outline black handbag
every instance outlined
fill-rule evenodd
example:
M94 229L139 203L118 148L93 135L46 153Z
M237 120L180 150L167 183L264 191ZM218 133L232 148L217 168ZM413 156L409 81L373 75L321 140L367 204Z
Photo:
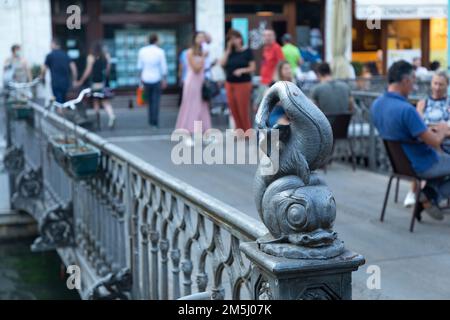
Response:
M205 79L202 86L202 99L205 101L209 101L220 93L220 89L217 83L208 79Z

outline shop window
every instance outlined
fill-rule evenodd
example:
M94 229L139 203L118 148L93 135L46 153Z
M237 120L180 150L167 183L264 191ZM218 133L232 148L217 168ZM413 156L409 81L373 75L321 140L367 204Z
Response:
M367 28L367 23L368 22L354 19L353 21L352 36L352 47L354 51L361 52L375 51L381 48L381 29L371 29Z
M192 24L184 24L181 26L165 27L157 28L153 26L113 25L105 25L105 46L110 54L112 59L112 70L110 84L112 88L121 87L131 87L139 85L139 75L137 67L137 60L139 49L148 44L149 35L153 33L157 33L159 37L159 43L161 47L165 52L168 66L168 85L175 85L177 81L178 53L189 44L192 36Z
M102 12L107 14L138 13L175 13L190 14L193 10L193 0L133 0L129 1L117 0L102 0L101 3Z
M401 59L412 62L414 58L422 56L421 47L421 20L396 20L394 21L389 21L387 25L388 34L387 45L388 50L387 55L387 64L388 68L393 63Z

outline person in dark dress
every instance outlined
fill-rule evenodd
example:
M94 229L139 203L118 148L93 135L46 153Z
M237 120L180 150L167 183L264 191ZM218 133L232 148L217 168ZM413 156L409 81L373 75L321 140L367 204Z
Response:
M104 50L101 42L95 42L91 48L90 54L88 55L86 68L82 76L75 86L80 87L84 82L90 78L92 92L93 94L98 93L99 95L93 97L93 106L96 112L99 113L100 104L102 105L109 117L108 127L112 128L115 124L116 119L109 97L107 96L106 85L106 81L110 71L110 57Z
M227 33L227 49L220 63L224 68L226 72L226 81L225 86L228 101L235 124L236 129L242 129L244 132L253 127L250 118L250 101L252 89L252 75L256 67L253 55L251 49L243 47L243 38L239 31L232 29Z

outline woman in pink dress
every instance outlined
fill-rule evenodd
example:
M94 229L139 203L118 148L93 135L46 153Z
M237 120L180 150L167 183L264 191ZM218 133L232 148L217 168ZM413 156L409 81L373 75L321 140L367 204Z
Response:
M204 79L204 71L205 59L208 53L202 51L202 45L205 41L205 35L201 32L197 32L194 37L192 47L187 51L188 69L186 79L183 86L182 101L176 124L176 129L185 129L192 134L194 133L194 122L200 120L202 133L211 128L211 119L209 109L207 102L202 99L202 86Z

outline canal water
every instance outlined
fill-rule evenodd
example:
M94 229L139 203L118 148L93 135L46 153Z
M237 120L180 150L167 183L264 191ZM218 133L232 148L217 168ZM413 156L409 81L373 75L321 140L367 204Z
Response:
M35 253L31 252L30 247L33 239L10 242L0 242L0 300L20 300L24 299L31 300L79 300L80 298L76 290L69 290L66 285L66 275L60 259L56 251Z

